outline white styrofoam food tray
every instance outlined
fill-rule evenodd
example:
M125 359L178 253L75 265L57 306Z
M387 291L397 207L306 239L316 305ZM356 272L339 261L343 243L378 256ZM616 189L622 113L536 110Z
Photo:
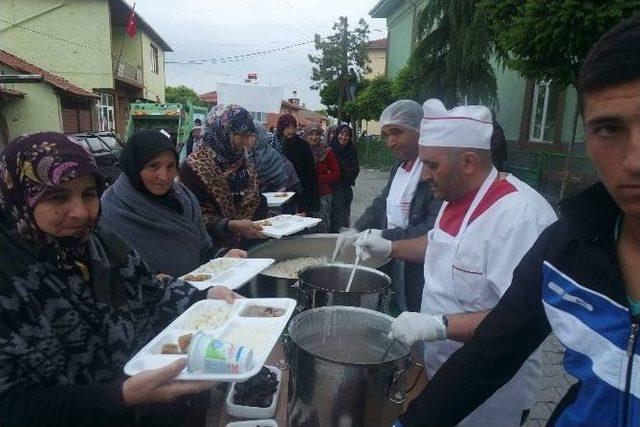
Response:
M271 298L249 299L235 299L234 304L229 304L222 300L205 300L195 303L139 351L124 367L124 372L131 376L146 370L163 367L179 359L186 358L187 354L161 354L162 345L171 343L176 344L179 336L196 333L199 329L218 339L249 347L253 350L253 367L245 372L233 374L221 373L188 372L187 367L175 378L179 380L206 380L228 382L241 382L253 376L259 372L278 340L293 312L297 301L287 298ZM242 317L243 309L252 305L284 309L285 313L279 317Z
M265 269L274 263L274 259L266 258L223 258L214 258L181 278L200 290L206 289L215 285L222 285L227 287L232 290L240 287L252 279ZM201 281L189 280L190 275L207 275L211 277Z
M321 222L321 218L304 217L296 215L284 214L268 218L265 220L256 221L256 223L262 226L262 233L268 237L279 238L293 234L316 225ZM270 225L264 225L266 221Z
M292 198L295 194L295 192L266 192L261 194L263 194L267 200L268 207L279 207Z
M243 421L231 422L225 425L227 427L279 427L276 421L272 419L261 419L259 420L253 420Z
M272 404L268 407L256 407L233 404L233 396L235 392L236 383L233 383L227 396L226 403L226 411L229 415L240 418L248 418L252 419L259 418L269 418L274 416L278 403L278 399L281 386L282 375L280 370L274 366L265 366L276 375L278 382L277 388L273 395Z

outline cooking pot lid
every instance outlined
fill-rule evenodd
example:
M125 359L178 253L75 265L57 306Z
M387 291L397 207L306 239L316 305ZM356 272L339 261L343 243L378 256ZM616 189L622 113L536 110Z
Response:
M330 306L311 309L304 312L294 318L289 325L289 332L291 340L297 345L314 356L339 363L364 365L385 363L406 357L409 353L409 347L398 341L393 342L388 336L393 321L392 317L375 311L357 307ZM391 346L386 356L385 351Z

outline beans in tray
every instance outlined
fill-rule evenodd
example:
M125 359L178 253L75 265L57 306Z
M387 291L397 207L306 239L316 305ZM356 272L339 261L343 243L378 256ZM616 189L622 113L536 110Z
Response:
M168 343L163 345L161 349L161 354L187 354L189 345L194 334L187 334L178 337L178 344L172 343Z
M233 398L233 403L237 405L266 408L272 404L273 396L277 389L278 383L276 374L271 371L266 367L262 367L260 372L245 382L235 384L235 390Z
M284 309L271 307L266 307L254 305L250 305L243 310L241 314L242 317L279 317L284 315L285 311Z

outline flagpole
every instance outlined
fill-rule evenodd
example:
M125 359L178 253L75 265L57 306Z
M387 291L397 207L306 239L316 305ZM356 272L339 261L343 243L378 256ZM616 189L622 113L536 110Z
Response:
M124 45L127 38L128 34L126 34L126 27L125 25L125 34L122 41L119 54L117 59L117 63L115 69L115 71L116 75L117 75L121 61ZM134 13L136 4L136 1L134 0L131 12L127 21L126 25L127 25L128 25L129 21Z

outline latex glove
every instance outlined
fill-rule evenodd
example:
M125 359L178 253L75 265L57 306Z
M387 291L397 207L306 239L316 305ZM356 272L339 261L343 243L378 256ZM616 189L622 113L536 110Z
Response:
M433 315L421 313L409 312L403 312L394 321L391 327L391 331L388 338L399 340L409 345L411 345L418 341L439 341L447 339L446 328L443 322L442 315Z
M358 230L354 229L343 229L338 236L332 257L331 262L335 262L335 259L339 256L343 256L347 248L355 243L358 237Z
M362 251L362 257L365 261L373 257L374 258L387 259L391 253L392 247L392 242L383 238L375 233L367 233L366 231L359 234L356 243L356 251ZM371 230L375 232L380 230Z

